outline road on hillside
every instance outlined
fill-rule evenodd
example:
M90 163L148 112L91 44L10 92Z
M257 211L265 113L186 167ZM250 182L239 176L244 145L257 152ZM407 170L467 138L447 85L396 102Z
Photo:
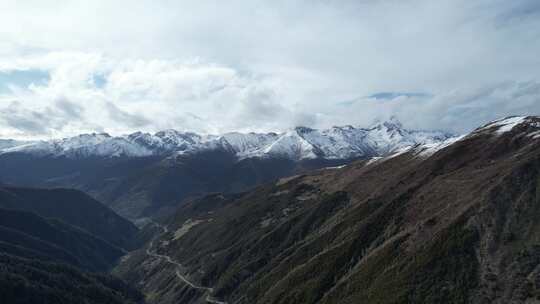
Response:
M152 224L157 227L163 231L162 233L155 236L151 241L147 249L146 250L146 254L152 257L165 260L168 263L173 265L177 268L175 272L176 276L182 281L190 287L194 289L201 290L207 294L205 300L207 303L218 304L227 304L227 302L221 301L211 296L213 292L213 288L209 287L200 286L191 281L186 277L180 273L181 264L173 260L170 256L158 254L157 252L153 252L152 249L154 247L154 243L160 236L165 234L169 231L167 227L153 221L152 220Z

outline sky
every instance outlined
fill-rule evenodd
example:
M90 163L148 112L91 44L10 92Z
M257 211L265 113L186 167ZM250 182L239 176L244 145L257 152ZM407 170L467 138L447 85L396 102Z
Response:
M89 132L107 132L115 135L138 131L153 132L165 129L215 134L232 131L282 131L298 125L321 128L337 125L363 126L395 116L409 129L437 129L463 133L489 121L509 115L540 115L540 2L536 0L385 0L325 1L321 0L229 1L132 1L2 0L0 4L0 138L57 138Z

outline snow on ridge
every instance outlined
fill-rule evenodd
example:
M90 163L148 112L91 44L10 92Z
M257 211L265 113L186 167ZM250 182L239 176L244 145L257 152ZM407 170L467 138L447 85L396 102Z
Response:
M525 136L527 136L533 139L540 139L540 130L536 130L534 129L540 129L540 122L539 120L529 116L511 116L491 122L480 128L468 134L452 137L440 142L437 142L421 145L415 148L416 154L421 157L429 157L438 151L464 139L484 131L496 128L493 133L498 136L511 131L517 126L524 123L528 123L534 130Z
M247 134L236 132L231 132L223 135L222 137L227 141L237 154L242 155L247 155L255 150L257 150L270 144L278 138L278 135L274 133L267 133L263 134L257 133L247 133Z
M472 133L478 133L487 130L494 130L495 135L501 135L512 130L515 127L527 121L529 117L525 116L512 116L496 120L489 123L484 126L477 129Z
M526 121L526 117L520 116L514 116L516 117L511 117L507 118L494 122L489 125L489 127L499 127L496 131L497 134L502 134L512 130L514 127Z
M415 148L416 152L417 155L421 157L428 157L445 148L465 138L468 135L462 135L460 136L452 137L447 139L444 141L436 143L432 143L421 145Z
M348 159L362 157L384 156L418 144L435 144L449 137L447 133L435 131L413 131L404 129L399 122L393 121L376 124L369 128L356 128L352 126L334 127L321 130L304 127L298 127L280 134L272 133L243 133L233 132L220 135L200 135L195 133L172 130L163 130L153 134L140 132L114 137L104 133L81 134L77 136L56 140L28 142L19 145L8 143L5 148L0 147L0 153L18 152L57 156L78 157L98 156L103 157L139 157L155 155L177 155L195 153L206 150L221 149L235 154L240 159L255 157L259 158L278 157L296 160L321 158L328 159Z
M117 157L120 156L147 156L151 154L150 150L124 138L120 137L112 137L108 134L102 133L94 134L83 134L73 137L48 141L41 141L31 142L23 145L1 150L1 153L18 152L22 152L40 155L50 155L57 156L78 157L101 156Z
M259 157L270 156L290 158L295 160L306 159L312 159L317 158L316 148L301 136L296 129L287 132L278 137L273 143L254 152L251 156Z
M524 127L519 135L524 135L534 139L536 137L530 134L540 131L540 116L511 116L505 118L499 119L488 123L481 127L476 129L469 134L472 136L483 134L490 134L496 136L500 136L507 133L513 131L515 127L520 126Z
M367 160L367 162L365 162L364 166L368 166L377 162L383 158L384 157L377 156L375 157L373 157Z
M326 167L322 168L322 170L337 170L345 168L348 165L342 165L338 166L334 166Z

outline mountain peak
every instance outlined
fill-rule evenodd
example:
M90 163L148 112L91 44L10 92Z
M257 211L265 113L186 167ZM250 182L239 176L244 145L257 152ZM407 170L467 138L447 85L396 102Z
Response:
M319 130L303 126L299 126L281 134L271 133L246 133L232 132L218 136L212 135L202 136L195 133L183 132L172 129L160 131L154 134L138 132L123 136L113 137L104 133L84 134L74 137L57 140L28 143L24 146L10 143L4 149L0 149L0 153L26 153L61 156L78 157L96 156L105 157L141 157L155 155L174 155L178 153L197 153L203 151L220 149L229 153L234 153L239 159L255 157L285 157L294 160L319 158L328 159L345 159L383 155L404 147L413 145L438 142L449 138L440 132L418 132L405 130L397 118L393 117L389 120L378 124L369 129L357 128L349 125Z
M371 129L377 129L386 128L391 130L402 129L403 129L403 125L402 124L396 116L392 116L387 120L377 120L368 128Z
M397 116L391 116L389 120L384 123L384 124L388 126L392 126L398 128L403 128L403 126L399 119L398 120Z

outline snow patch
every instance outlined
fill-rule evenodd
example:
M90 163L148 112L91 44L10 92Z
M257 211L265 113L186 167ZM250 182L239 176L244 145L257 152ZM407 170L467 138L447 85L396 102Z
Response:
M365 164L365 166L367 166L377 162L379 160L383 158L384 157L373 157L369 159Z
M338 170L346 167L346 165L341 165L339 166L326 167L322 169L326 170Z
M427 144L419 147L415 150L419 150L418 155L422 157L428 157L445 148L461 140L466 137L466 135L462 135L462 136L453 137L446 140L440 143Z
M497 127L496 134L499 135L503 134L510 131L516 126L524 122L525 122L526 118L525 116L517 116L513 117L510 117L492 122L487 125L483 128L481 129L490 129L494 127Z

